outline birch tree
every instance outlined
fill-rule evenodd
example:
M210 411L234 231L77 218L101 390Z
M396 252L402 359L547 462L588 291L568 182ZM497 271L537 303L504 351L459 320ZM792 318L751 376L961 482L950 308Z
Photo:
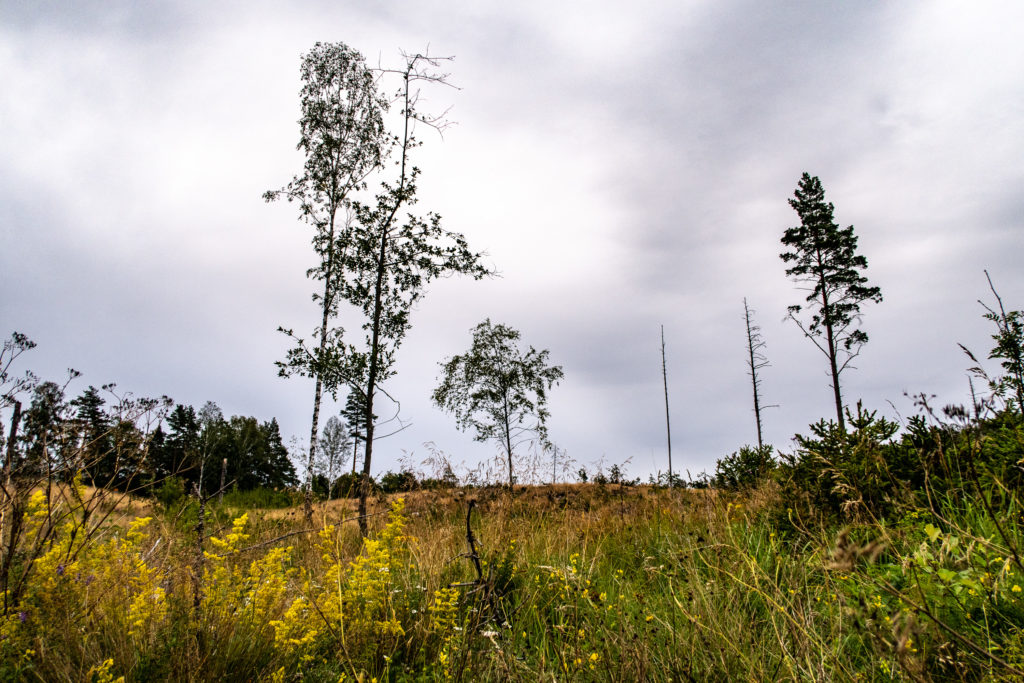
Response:
M519 348L520 332L504 325L495 325L488 319L473 328L471 348L465 354L457 355L442 363L443 377L431 398L437 406L454 415L461 430L473 429L477 441L494 440L505 451L508 463L509 486L514 485L513 454L517 445L536 438L543 447L550 447L546 425L549 414L547 407L547 392L564 377L561 366L549 365L549 352L529 347L525 352Z
M373 202L353 201L354 220L345 231L345 250L339 262L339 295L359 311L363 319L364 343L345 345L343 376L364 408L365 441L358 510L361 533L367 535L366 503L370 490L370 476L376 427L375 404L379 394L385 393L382 386L395 372L396 353L410 327L410 312L425 293L427 284L436 278L456 274L466 274L478 279L492 272L481 263L482 255L470 250L463 235L443 229L438 214L415 215L408 210L416 204L417 181L421 170L410 162L412 151L420 144L415 135L417 125L440 129L444 124L443 116L432 116L418 110L421 86L446 84L447 75L439 71L441 60L420 54L406 55L403 69L386 71L385 76L397 76L401 82L394 100L400 108L400 132L393 138L397 155L392 182L382 181Z
M320 310L320 320L308 344L290 329L280 328L294 343L285 361L277 363L282 376L301 375L314 379L314 388L307 473L311 476L316 458L320 407L324 391L336 395L343 374L340 370L343 354L342 329L331 325L338 312L340 278L350 225L345 223L352 193L364 187L368 175L382 166L390 145L382 117L389 104L378 92L376 80L361 54L342 43L318 43L302 58L300 101L301 107L299 149L306 156L303 168L284 189L265 192L267 202L282 199L298 204L300 219L313 229L312 245L320 263L307 271L308 278L321 283L321 289L312 295ZM311 481L306 481L305 514L308 523L312 518Z

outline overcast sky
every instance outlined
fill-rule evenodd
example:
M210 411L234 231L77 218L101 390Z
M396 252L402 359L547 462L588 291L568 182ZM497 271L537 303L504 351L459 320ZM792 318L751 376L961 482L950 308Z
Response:
M0 334L22 331L39 344L20 366L55 380L70 366L84 373L71 392L109 382L140 396L168 396L196 407L215 400L226 413L279 419L283 433L308 441L313 383L277 377L275 365L288 347L278 325L309 332L319 320L304 273L313 262L309 231L289 204L265 205L260 196L298 173L299 59L317 41L344 41L381 66L399 65L401 49L455 57L449 69L455 89L430 89L424 106L449 112L456 125L415 152L422 174L419 209L436 211L502 274L493 280L452 279L434 283L414 314L390 390L411 426L376 449L375 473L427 455L427 441L467 467L495 455L495 445L475 443L429 402L441 359L469 348L469 329L486 317L512 326L564 368L565 381L551 393L550 438L581 464L626 462L635 477L667 469L659 326L666 328L674 465L695 474L756 437L744 354L743 297L756 311L772 366L762 372L767 440L789 451L792 435L833 410L826 359L784 315L803 296L784 275L779 237L799 219L787 204L803 171L820 177L840 225L854 224L870 282L882 288L884 303L863 307L869 343L844 380L844 398L904 419L916 411L904 392L937 394L940 405L967 399L966 361L956 342L987 354L991 331L976 300L987 297L986 267L1009 308L1024 309L1024 4L1007 2L616 2L163 2L40 3L0 0ZM355 331L361 322L347 312L340 323Z

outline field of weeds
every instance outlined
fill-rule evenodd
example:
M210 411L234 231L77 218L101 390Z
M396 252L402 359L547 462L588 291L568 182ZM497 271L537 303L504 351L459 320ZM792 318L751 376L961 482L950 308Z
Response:
M349 500L318 505L315 528L306 528L301 511L209 508L199 535L195 505L147 509L88 493L33 494L24 515L23 548L10 569L23 580L4 596L9 608L0 629L0 677L11 680L80 681L218 680L317 681L427 680L502 681L869 680L1018 679L1024 666L1022 587L1020 510L999 511L1000 532L982 507L954 496L930 509L908 509L895 521L815 526L786 505L774 481L741 493L642 486L588 485L424 491L374 500L369 538L361 540Z

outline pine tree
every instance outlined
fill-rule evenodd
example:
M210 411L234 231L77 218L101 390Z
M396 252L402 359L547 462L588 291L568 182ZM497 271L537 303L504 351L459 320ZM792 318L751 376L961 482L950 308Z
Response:
M114 474L113 445L110 435L112 423L104 408L106 402L95 387L90 385L80 396L71 401L71 405L77 409L76 418L80 446L78 460L72 467L85 470L87 479L92 485L99 487L105 486Z
M867 278L860 273L869 265L865 257L856 253L857 241L852 225L841 229L833 218L834 206L826 201L820 180L804 172L790 204L800 217L801 225L786 230L781 243L792 250L779 254L783 261L791 266L786 271L807 294L806 301L810 320L805 323L796 316L803 311L804 305L789 306L789 317L829 360L838 424L841 430L845 430L839 375L847 368L868 340L868 335L856 327L861 317L860 304L867 301L882 302L880 288L867 286Z

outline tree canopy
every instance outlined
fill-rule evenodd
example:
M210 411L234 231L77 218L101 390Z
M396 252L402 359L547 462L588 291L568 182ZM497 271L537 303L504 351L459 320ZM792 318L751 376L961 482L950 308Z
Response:
M853 227L839 228L833 217L834 205L825 201L824 189L819 179L804 172L789 205L800 215L800 225L786 229L781 241L790 250L779 255L789 266L785 271L807 294L805 301L809 319L805 322L798 317L806 306L801 304L789 306L789 317L829 360L838 423L841 429L845 426L839 377L868 340L867 334L857 327L861 318L860 305L867 301L882 302L880 288L867 285L867 278L860 272L868 266L866 258L857 253L857 240Z
M513 453L517 445L532 439L538 439L543 447L549 447L546 419L550 416L547 407L547 392L565 376L560 366L549 365L549 352L530 347L525 351L519 348L520 332L503 324L492 324L488 318L472 330L472 346L466 353L454 356L441 364L443 371L441 382L432 395L435 405L453 414L461 430L473 429L477 441L495 440L505 450L508 462L509 485L514 484Z

